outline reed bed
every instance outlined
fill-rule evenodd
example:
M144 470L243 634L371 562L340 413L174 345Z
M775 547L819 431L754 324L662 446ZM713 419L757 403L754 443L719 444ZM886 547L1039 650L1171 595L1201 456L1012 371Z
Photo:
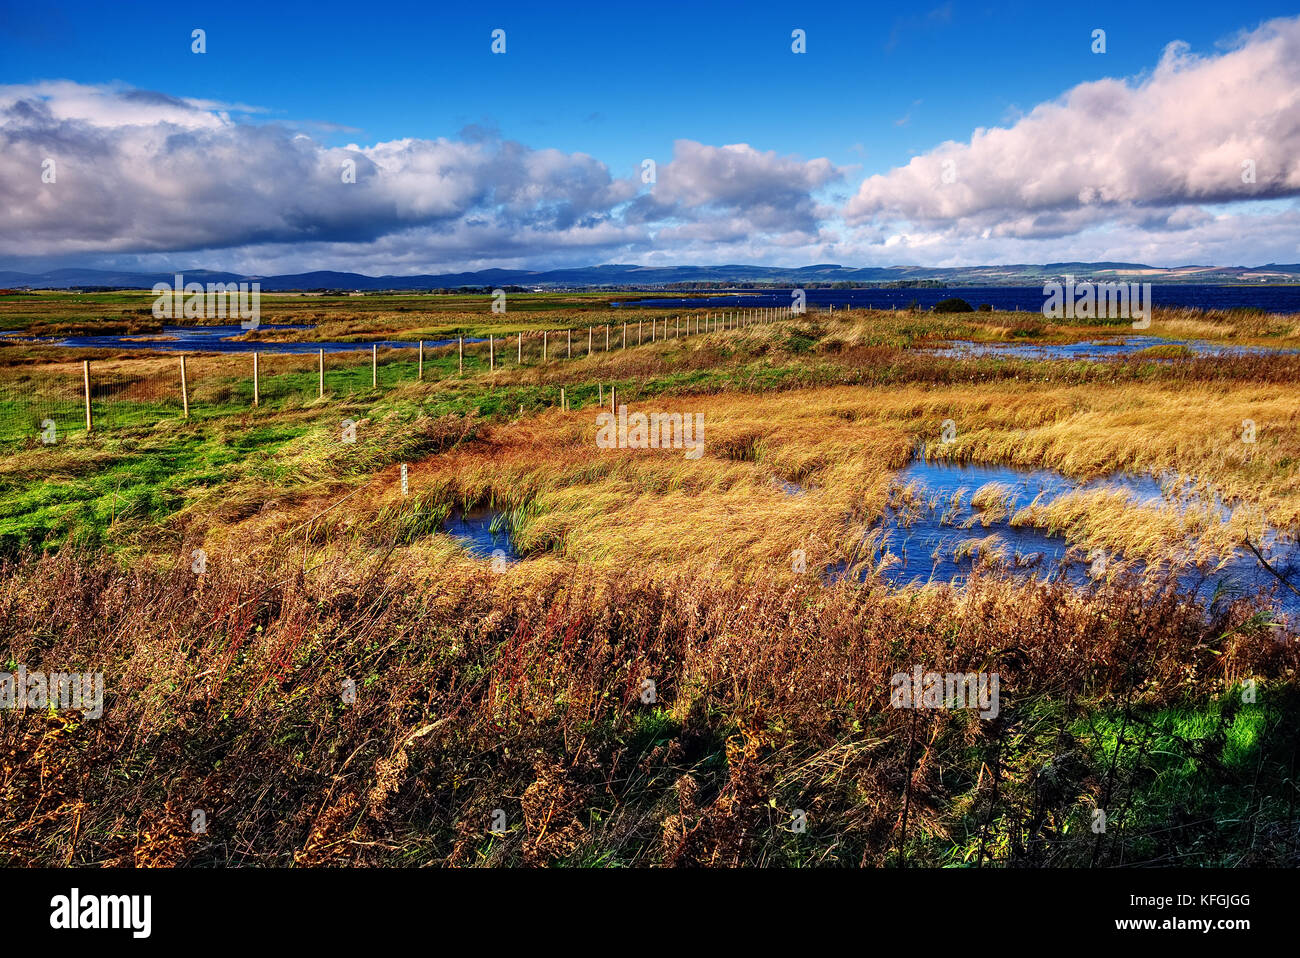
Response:
M213 553L202 576L190 570L187 551L165 567L72 550L8 561L0 569L0 627L9 660L32 668L102 670L108 691L101 719L39 709L0 714L0 862L33 865L931 865L1296 864L1293 761L1297 730L1297 642L1241 601L1208 622L1194 602L1152 586L1118 582L1087 598L1064 587L977 575L963 592L893 593L877 581L833 586L746 584L686 573L627 575L517 567L503 574L398 559L393 551L334 546L260 555ZM924 669L1000 674L1000 713L982 721L971 711L892 708L891 675ZM1088 828L1094 806L1107 809L1111 826L1099 837ZM207 832L191 830L193 809L206 811ZM806 831L791 828L796 810L805 813Z

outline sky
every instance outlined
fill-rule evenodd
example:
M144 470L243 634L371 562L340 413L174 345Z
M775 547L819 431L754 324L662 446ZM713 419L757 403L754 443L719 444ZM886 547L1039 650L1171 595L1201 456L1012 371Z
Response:
M33 271L68 266L139 269L208 268L265 274L336 268L375 275L600 264L933 265L1119 260L1155 265L1300 263L1300 15L1278 4L1092 3L1077 6L930 0L914 7L870 3L437 4L0 2L0 267Z

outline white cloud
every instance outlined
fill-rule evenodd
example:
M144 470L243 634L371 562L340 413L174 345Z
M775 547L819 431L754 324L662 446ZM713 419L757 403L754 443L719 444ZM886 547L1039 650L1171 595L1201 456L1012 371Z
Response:
M717 147L679 140L673 158L659 167L659 182L647 192L637 176L616 179L602 161L585 154L532 148L476 128L455 139L408 139L332 148L285 124L255 124L232 119L231 112L253 110L148 92L59 81L0 89L0 256L158 259L169 254L202 253L206 263L256 260L259 252L297 269L350 268L379 252L414 271L507 263L517 258L599 260L617 253L643 254L682 230L682 242L721 236L785 245L791 233L814 238L821 213L811 194L840 175L830 163L762 153L745 144ZM56 182L42 182L42 163L54 159ZM355 182L344 182L344 164L355 164Z
M743 220L745 228L814 234L819 220L827 211L819 209L812 196L819 190L841 178L843 172L825 159L807 161L756 150L745 144L711 146L688 140L676 141L673 161L660 167L651 207L659 217L691 210L715 210Z
M901 167L865 180L843 211L849 223L903 222L918 233L935 232L956 240L989 235L994 238L1056 239L1110 224L1154 231L1198 228L1210 220L1195 205L1300 196L1300 19L1275 20L1237 38L1232 48L1219 56L1197 57L1182 43L1170 43L1152 73L1132 81L1105 79L1076 86L1058 100L1039 105L1008 128L976 129L968 143L947 142ZM1243 182L1243 163L1253 161L1254 182Z

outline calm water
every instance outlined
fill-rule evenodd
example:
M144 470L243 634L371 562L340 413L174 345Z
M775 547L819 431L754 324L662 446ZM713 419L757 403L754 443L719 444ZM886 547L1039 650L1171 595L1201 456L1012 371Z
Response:
M981 557L982 540L997 539L987 545L1001 548L1000 566L1015 576L1060 579L1085 589L1105 574L1106 564L1124 557L1092 553L1035 527L1010 525L1016 511L1036 500L1043 504L1072 491L1117 490L1124 492L1133 506L1172 504L1185 508L1206 505L1226 519L1231 509L1216 498L1208 501L1186 481L1122 474L1079 483L1051 470L1024 470L1007 466L961 465L927 462L918 458L897 474L896 489L914 486L923 503L906 511L891 508L882 525L883 536L873 560L892 558L884 579L897 587L935 583L963 584ZM1195 594L1206 605L1265 592L1279 610L1293 617L1300 616L1300 598L1283 587L1243 548L1220 569L1203 570L1190 566L1178 570L1177 583L1182 592ZM459 539L470 554L489 560L498 554L511 563L521 558L510 539L503 512L482 508L466 513L456 511L444 522L443 531ZM1270 529L1259 546L1274 568L1293 582L1300 582L1300 545ZM1002 513L985 512L970 504L977 490L993 482L1009 491L1009 507ZM774 478L772 484L789 496L803 496L806 488ZM846 574L841 566L828 574L832 580ZM1146 570L1140 562L1128 566L1137 574Z
M90 335L64 337L24 337L14 334L5 334L5 341L50 345L73 348L102 348L233 353L303 354L323 350L329 353L368 350L374 345L390 348L417 349L418 343L410 341L319 342L312 341L286 342L239 341L232 339L248 332L236 324L211 326L164 326L161 334ZM261 324L258 331L304 331L315 327L307 325L283 325ZM454 344L455 339L425 340L426 348ZM153 335L160 335L168 338L155 340ZM466 338L467 343L482 340Z
M958 340L950 342L947 346L925 350L928 354L950 358L995 357L1030 359L1072 359L1103 360L1132 355L1156 346L1183 346L1196 356L1229 356L1299 354L1300 349L1278 349L1269 347L1224 345L1194 340L1176 340L1152 336L1129 336L1102 340L1084 341L1065 344L1046 344L1023 342L980 343Z
M1017 310L1041 313L1045 298L1041 284L1037 286L956 287L891 289L881 288L845 290L811 289L806 291L807 305L818 308L905 308L914 301L925 308L947 298L960 297L975 307L985 303L999 310ZM1152 300L1155 306L1218 309L1254 307L1277 313L1300 313L1300 284L1281 286L1232 286L1152 283ZM683 308L726 308L789 306L792 301L790 289L722 293L699 298L631 300L614 304L628 307Z
M470 554L491 560L499 549L507 562L518 561L521 557L515 549L511 540L503 512L481 508L465 512L457 509L444 521L443 531L460 540Z
M891 510L882 526L884 537L874 559L890 556L895 560L884 576L897 587L937 582L962 585L980 557L977 542L993 535L1004 550L1001 562L1013 575L1063 579L1083 588L1104 572L1104 564L1123 557L1090 554L1062 538L1028 526L1012 526L1010 520L1016 510L1038 499L1043 504L1074 490L1118 489L1127 493L1133 505L1164 503L1201 504L1186 485L1144 477L1120 475L1079 483L1051 470L1023 470L1005 466L953 465L917 460L898 473L898 487L914 484L925 502L905 517L900 510ZM1292 616L1300 615L1300 598L1283 587L1243 548L1221 569L1211 572L1187 567L1176 576L1180 587L1207 602L1264 592L1272 593L1275 606ZM1270 532L1261 549L1275 569L1300 584L1300 546ZM985 513L971 505L972 496L987 483L998 483L1012 490L1011 505L1004 516ZM1225 516L1227 507L1217 500L1210 505Z

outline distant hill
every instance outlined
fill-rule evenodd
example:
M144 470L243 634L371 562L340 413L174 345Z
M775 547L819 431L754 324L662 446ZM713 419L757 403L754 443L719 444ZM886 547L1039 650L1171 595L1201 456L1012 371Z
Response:
M268 276L244 275L198 269L183 270L187 282L259 282L263 291L350 290L354 291L423 290L517 286L557 289L574 288L651 289L692 285L767 284L794 287L927 281L958 286L1034 285L1069 274L1081 279L1215 284L1273 282L1300 282L1300 264L1269 264L1257 267L1185 266L1164 268L1121 262L1074 262L943 268L914 266L860 267L822 264L793 268L742 265L649 267L633 265L604 265L540 271L497 269L455 273L373 277L351 272L324 271ZM0 270L0 287L41 289L100 288L150 288L160 282L172 283L173 274L66 268L37 274Z

